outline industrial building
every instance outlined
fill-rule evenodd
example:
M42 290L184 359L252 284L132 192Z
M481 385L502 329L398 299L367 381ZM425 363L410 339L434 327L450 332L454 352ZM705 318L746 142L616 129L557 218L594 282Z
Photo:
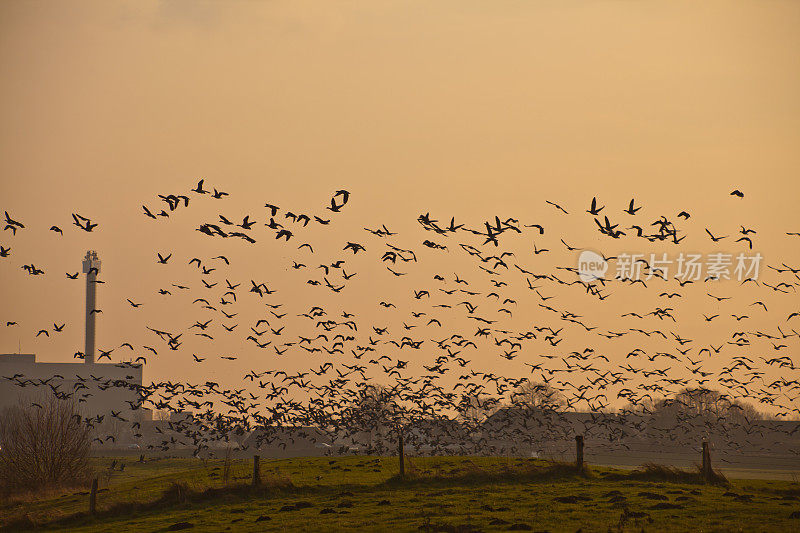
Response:
M107 431L117 425L121 444L133 421L141 421L151 419L150 411L139 408L143 373L143 365L128 363L95 363L96 296L97 280L101 263L95 251L88 251L83 261L83 272L86 276L85 346L83 362L57 363L37 361L35 354L0 354L0 409L18 405L27 406L47 400L48 396L74 400L81 415L87 418L95 418L97 428L102 427Z

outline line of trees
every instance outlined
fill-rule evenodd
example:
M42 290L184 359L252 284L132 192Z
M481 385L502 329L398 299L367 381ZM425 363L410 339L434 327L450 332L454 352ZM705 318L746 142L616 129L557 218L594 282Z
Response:
M627 405L619 412L646 415L653 420L662 422L700 418L712 421L722 421L746 424L755 420L768 420L773 418L758 410L751 404L737 400L719 391L702 388L686 388L669 397L652 400L646 400ZM526 382L520 385L505 398L485 394L462 397L458 409L457 418L467 423L479 423L503 408L532 413L568 411L568 401L563 393L546 383ZM404 417L401 403L391 389L378 385L370 385L361 391L351 410L351 419L358 422L365 430L394 426Z

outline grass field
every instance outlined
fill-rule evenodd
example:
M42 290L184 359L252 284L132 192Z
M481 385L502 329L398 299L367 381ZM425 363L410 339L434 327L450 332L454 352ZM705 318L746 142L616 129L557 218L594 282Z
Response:
M713 485L701 483L698 476L656 469L645 473L594 467L582 474L569 465L530 459L446 457L408 459L407 479L399 482L396 457L323 457L261 461L262 488L250 488L252 461L236 460L156 459L141 463L132 458L116 458L115 470L108 469L112 459L96 459L100 482L97 517L87 516L88 496L85 488L3 502L0 506L0 522L6 530L19 530L36 524L38 530L59 531L216 531L499 531L518 530L547 531L800 531L800 484L789 481L749 480Z

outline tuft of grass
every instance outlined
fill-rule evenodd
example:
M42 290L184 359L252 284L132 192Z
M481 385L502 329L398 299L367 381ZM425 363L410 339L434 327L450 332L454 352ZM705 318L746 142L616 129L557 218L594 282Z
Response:
M435 472L416 468L406 469L406 474L404 478L400 477L399 473L392 476L384 482L384 485L393 486L404 484L445 485L471 485L495 483L545 482L578 477L589 478L595 477L591 468L586 465L580 470L573 463L536 461L530 460L515 464L480 465L468 459L461 466L445 474L441 469Z
M712 471L712 475L710 479L705 479L699 466L692 470L684 470L676 467L659 464L650 462L652 463L646 463L637 469L626 473L610 473L603 477L607 480L621 480L652 481L692 484L703 484L708 483L715 485L728 486L729 482L723 474L717 471Z
M226 494L231 494L239 496L266 496L273 491L290 492L296 488L289 477L284 475L274 475L266 476L262 475L261 482L257 487L250 484L229 485L217 488L211 487L201 490L194 489L185 482L172 482L157 500L141 504L145 507L152 507L156 508L175 504L182 505L192 502L200 502L216 498ZM120 503L111 507L108 511L120 511L127 503Z
M93 520L102 520L118 516L129 515L186 506L190 504L207 502L229 495L241 499L257 497L264 498L274 493L292 493L296 488L288 476L281 474L262 474L260 484L254 488L250 483L229 484L218 487L195 488L192 484L182 480L171 481L166 488L156 498L144 501L140 500L119 501L112 503L94 515ZM56 513L46 513L33 519L27 512L11 517L0 523L0 531L17 531L31 529L46 525L68 525L91 518L87 511L80 511L67 515ZM37 501L32 493L29 502Z
M0 529L11 531L19 531L33 529L37 527L37 524L31 520L31 519L26 513L13 519L4 524Z
M84 483L55 485L44 486L24 491L16 491L12 493L0 494L0 507L7 507L25 504L38 501L51 499L68 492L83 491L88 490L89 482Z

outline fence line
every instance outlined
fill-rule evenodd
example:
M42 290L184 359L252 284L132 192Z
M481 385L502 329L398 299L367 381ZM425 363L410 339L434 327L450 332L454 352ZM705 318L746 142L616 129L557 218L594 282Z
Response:
M116 504L131 503L131 493L140 504L162 499L178 501L186 497L186 492L246 485L256 486L268 484L270 479L291 474L293 482L300 479L301 485L313 485L315 481L289 468L305 469L304 463L292 463L286 460L266 457L256 454L247 458L233 458L229 449L225 456L213 459L166 457L119 457L93 460L99 467L89 489L64 495L46 502L32 502L25 511L34 521L38 515L52 517L54 507L57 514L65 516L88 511L93 514L107 510ZM800 456L791 457L765 453L755 454L734 454L725 449L718 449L707 441L668 451L644 449L640 446L622 447L610 450L603 441L594 441L578 434L573 449L566 445L547 450L545 454L563 461L573 459L578 470L587 464L598 463L614 464L616 460L624 459L624 464L675 462L701 465L701 471L709 478L712 466L789 470L793 468L800 472ZM332 463L345 458L353 459L363 464L379 462L381 467L379 477L386 478L397 473L401 475L413 466L415 459L410 455L410 466L399 441L394 456L360 456L356 455L319 457L329 483L358 483L358 479L375 479L363 477L363 473L349 472L347 468L336 468Z

